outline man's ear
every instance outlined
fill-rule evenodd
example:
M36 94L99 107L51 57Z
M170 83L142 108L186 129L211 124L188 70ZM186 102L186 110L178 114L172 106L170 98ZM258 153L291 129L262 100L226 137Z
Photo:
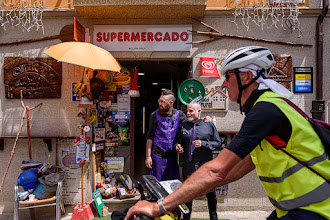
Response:
M244 83L241 84L247 84L251 82L253 78L253 74L252 71L248 70L245 75L244 79Z

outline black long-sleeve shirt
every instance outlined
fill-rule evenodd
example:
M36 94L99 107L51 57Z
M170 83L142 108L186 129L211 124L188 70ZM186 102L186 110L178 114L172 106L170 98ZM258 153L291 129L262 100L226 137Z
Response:
M175 146L179 144L184 148L183 157L183 174L186 178L196 170L203 164L213 159L212 151L220 148L221 142L219 135L216 128L213 123L206 123L201 119L196 122L195 133L194 140L201 140L201 148L194 148L191 161L189 161L189 145L192 134L194 123L186 121L180 124L179 129L177 133Z
M282 111L274 104L267 102L259 102L254 105L255 101L267 90L254 90L244 105L242 110L246 115L240 130L230 143L225 147L230 150L236 154L242 159L246 156L267 136L271 136L275 135L279 137L287 143L290 137L292 132L292 128L290 123L288 119Z

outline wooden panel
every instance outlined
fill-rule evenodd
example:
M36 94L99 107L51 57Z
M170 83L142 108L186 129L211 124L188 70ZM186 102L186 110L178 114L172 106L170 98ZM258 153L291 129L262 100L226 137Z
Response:
M216 8L228 8L226 9L234 8L236 0L208 0L207 3L206 7L207 9ZM240 0L238 3L241 5L247 5L252 4L253 1L247 0ZM305 3L301 4L299 4L299 7L309 7L309 0L305 0ZM255 0L255 1L259 3L263 1L259 1Z
M6 94L5 97L11 99L20 98L20 91L23 90L23 98L33 99L40 98L61 98L62 70L62 63L57 61L52 58L42 58L14 57L4 57L4 81Z

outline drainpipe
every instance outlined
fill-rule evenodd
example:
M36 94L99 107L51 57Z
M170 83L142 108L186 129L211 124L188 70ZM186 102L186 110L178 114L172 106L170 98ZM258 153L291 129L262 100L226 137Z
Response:
M323 0L323 7L319 16L317 20L316 29L316 65L317 63L316 70L316 100L312 101L312 108L311 112L313 118L321 120L324 120L325 105L325 101L323 99L323 21L328 12L328 8L329 4L328 0Z

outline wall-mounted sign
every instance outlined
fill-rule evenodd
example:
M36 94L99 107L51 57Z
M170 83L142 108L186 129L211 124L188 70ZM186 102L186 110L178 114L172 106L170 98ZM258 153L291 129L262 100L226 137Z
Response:
M80 42L85 42L85 29L78 20L74 17L74 40Z
M128 122L130 118L130 112L128 111L112 111L112 116L114 125L115 124L124 124Z
M200 77L219 77L219 74L217 69L216 60L215 58L211 58L203 57L201 58L200 59Z
M57 61L52 58L42 58L14 57L4 57L4 74L5 94L6 98L13 99L20 98L20 91L22 91L23 97L31 99L42 98L61 98L62 70L62 63Z
M313 91L313 67L294 67L294 92L297 93L312 93Z
M192 35L190 31L192 31L192 25L94 25L94 44L109 51L190 51L192 47Z
M203 109L216 109L225 110L227 107L227 96L225 92L221 87L222 86L216 86L212 87L209 86L205 87L205 95L204 99L201 103L202 110Z

